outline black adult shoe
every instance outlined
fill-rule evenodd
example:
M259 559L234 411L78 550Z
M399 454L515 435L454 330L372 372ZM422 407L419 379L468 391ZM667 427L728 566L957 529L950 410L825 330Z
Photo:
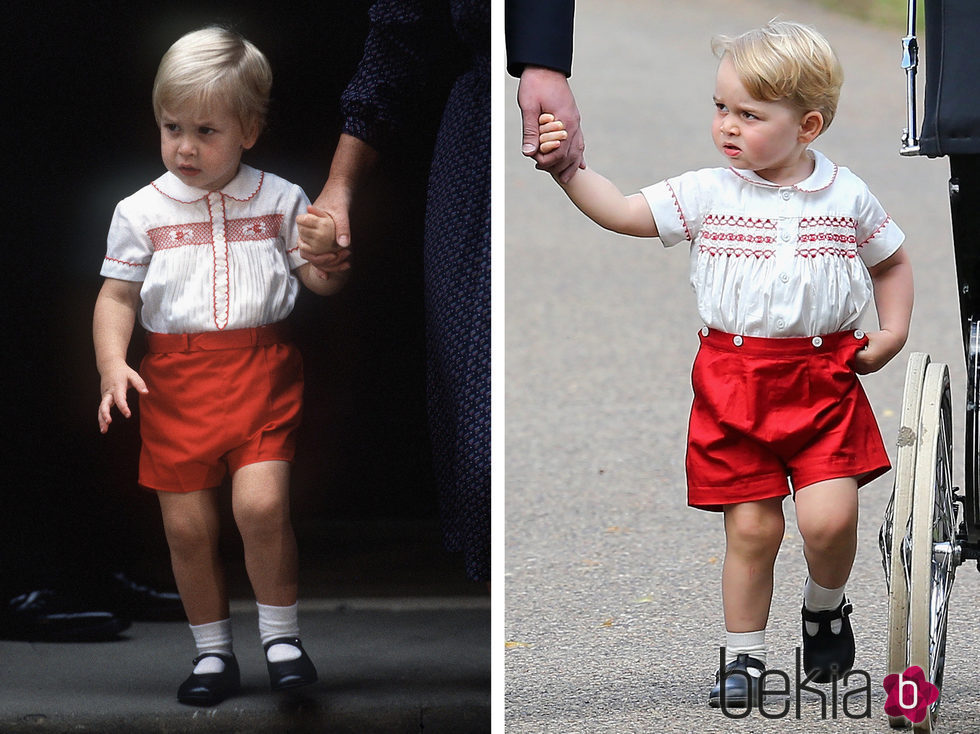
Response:
M110 611L88 606L60 592L47 588L30 591L13 598L0 607L0 639L49 642L71 642L108 641L118 639L119 633L130 626L129 620L121 617Z
M273 691L279 691L313 684L318 680L317 672L313 663L303 648L300 639L293 637L275 638L263 645L267 656L270 647L277 644L287 644L298 648L301 654L299 658L275 663L267 660L267 664L270 680L270 684Z
M240 688L240 670L235 656L219 653L204 653L193 660L194 667L202 660L207 657L216 657L223 661L225 666L223 671L219 673L191 674L179 687L177 697L181 703L200 706L213 706L238 692Z
M760 688L758 678L749 673L749 668L754 668L761 673L765 671L765 665L759 660L744 653L737 655L736 659L726 665L723 671L719 670L716 674L716 682L709 695L709 705L716 708L723 706L727 708L745 708L751 705L758 705Z
M184 621L186 617L179 593L160 591L135 582L123 573L113 573L101 583L95 584L90 596L117 614L136 621Z
M852 669L855 658L855 643L852 628L848 618L852 611L852 604L845 597L836 610L814 612L802 607L803 631L803 669L813 682L822 683L831 682L835 675L838 680ZM820 626L814 636L807 633L806 622L816 623ZM830 627L833 620L841 620L841 631L835 634Z

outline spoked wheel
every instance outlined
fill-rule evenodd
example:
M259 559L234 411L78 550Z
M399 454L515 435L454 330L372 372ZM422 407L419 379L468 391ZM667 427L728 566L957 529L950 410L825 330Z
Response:
M926 370L930 360L928 354L917 352L910 355L906 373L897 447L894 488L886 510L879 536L888 593L887 673L903 673L908 665L907 649L908 631L908 596L909 576L907 560L902 551L903 541L910 530L909 523L911 516L918 441L921 399ZM909 726L905 717L889 717L890 726L901 728Z
M927 365L922 392L919 428L919 444L915 472L915 494L911 514L911 530L902 553L909 556L910 579L909 590L908 665L920 666L928 680L942 690L949 599L957 566L961 561L959 544L956 537L957 522L952 479L952 420L948 368L941 362ZM923 721L914 725L915 732L931 732L939 703L937 699Z

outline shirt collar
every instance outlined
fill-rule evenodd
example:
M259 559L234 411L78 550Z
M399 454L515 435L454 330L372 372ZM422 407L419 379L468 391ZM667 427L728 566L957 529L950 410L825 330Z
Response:
M261 188L265 173L244 164L240 164L238 174L219 192L224 196L241 201L246 201L253 197ZM171 172L167 172L153 182L152 186L162 194L181 203L191 203L207 198L210 191L187 185Z
M803 193L813 193L830 187L836 178L838 171L838 166L831 161L818 151L810 149L809 153L814 161L814 171L805 179L790 187ZM730 170L738 177L750 183L771 188L783 188L759 176L755 171L747 170L738 170L731 166Z

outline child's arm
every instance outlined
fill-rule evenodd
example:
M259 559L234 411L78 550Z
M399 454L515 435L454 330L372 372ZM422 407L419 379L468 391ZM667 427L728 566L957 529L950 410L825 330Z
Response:
M562 183L558 177L554 177L574 204L587 216L601 226L615 232L633 236L658 237L658 230L648 204L642 194L623 195L616 186L590 168L580 169L567 183ZM561 121L546 113L539 117L540 149L542 153L550 152L560 146L563 139L567 137Z
M146 385L137 372L127 365L126 356L139 308L141 283L107 278L97 298L93 321L93 334L97 366L101 377L101 400L98 413L100 432L105 433L112 421L111 409L114 404L127 419L132 413L127 402L126 395L130 385L143 395L148 392Z
M913 279L911 265L905 249L900 247L891 256L869 269L873 283L874 297L879 323L879 331L868 333L869 342L866 348L857 353L855 372L866 374L879 370L901 350L908 337L913 301Z

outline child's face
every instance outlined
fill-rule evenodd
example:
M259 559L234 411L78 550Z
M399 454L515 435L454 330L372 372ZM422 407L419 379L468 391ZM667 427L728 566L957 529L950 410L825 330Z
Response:
M780 101L761 101L751 96L738 76L730 57L726 55L722 58L718 69L714 97L716 109L712 125L712 136L716 146L734 168L754 171L765 179L778 183L795 183L805 178L812 166L804 151L815 136L809 128L816 117L822 126L822 117L816 112L803 113L787 103Z
M245 131L238 117L222 106L216 105L208 109L202 109L195 105L187 105L179 110L162 110L160 123L162 159L167 169L187 185L212 191L220 189L230 182L237 173L242 153L253 146L258 134L257 129Z

